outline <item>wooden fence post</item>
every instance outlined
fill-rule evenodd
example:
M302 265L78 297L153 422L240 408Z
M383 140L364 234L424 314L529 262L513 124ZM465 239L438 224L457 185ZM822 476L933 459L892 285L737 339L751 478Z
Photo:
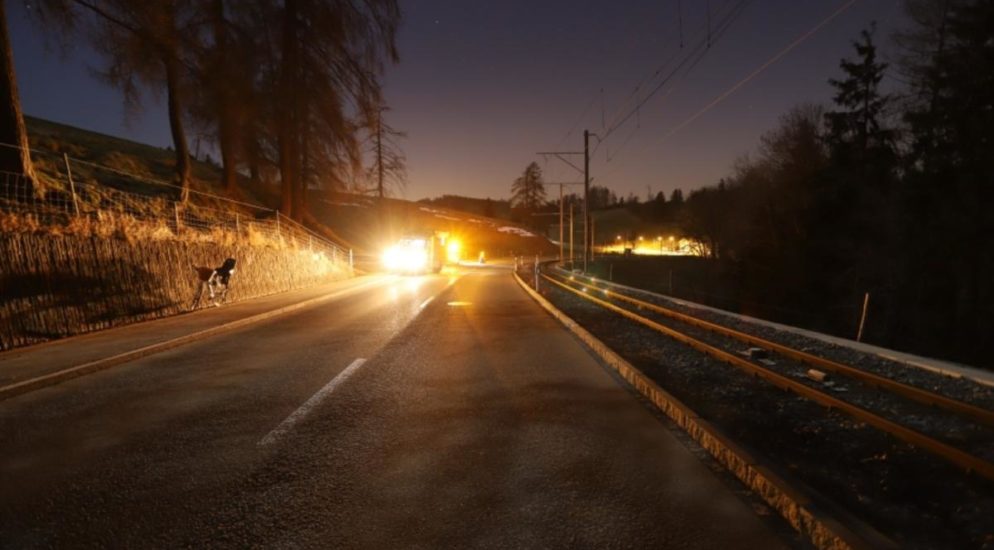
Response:
M856 340L857 342L861 342L864 330L865 322L867 314L869 300L870 298L870 293L866 291L864 298L860 320Z
M68 181L69 183L73 201L74 211L77 218L80 214L77 194L72 175L71 167L67 153L64 153L64 161L67 172Z

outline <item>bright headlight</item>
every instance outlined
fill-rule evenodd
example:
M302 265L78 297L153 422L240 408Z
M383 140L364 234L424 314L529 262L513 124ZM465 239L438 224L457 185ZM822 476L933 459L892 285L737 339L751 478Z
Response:
M402 252L399 246L394 245L385 250L382 256L382 262L384 267L389 270L399 270L402 262Z
M412 272L426 270L428 263L428 253L425 249L425 241L413 241L413 242L396 245L390 247L383 254L382 261L385 268L392 271L401 271Z
M460 256L460 242L454 239L449 241L447 245L447 261L450 263L458 263Z

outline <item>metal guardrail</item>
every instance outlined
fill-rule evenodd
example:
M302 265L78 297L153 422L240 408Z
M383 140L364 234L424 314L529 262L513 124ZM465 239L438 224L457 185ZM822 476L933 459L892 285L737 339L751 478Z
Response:
M618 299L623 295L590 285L604 296L603 300L587 291L588 285L557 273L565 280L561 281L543 272L541 278L570 293L669 337L718 360L727 363L783 389L832 409L840 411L859 421L867 424L944 459L966 471L974 473L988 480L994 480L994 463L883 417L860 406L840 399L820 390L798 382L769 368L752 362L727 351L657 322L635 312L610 303L609 299ZM662 314L658 306L633 299L624 300L640 310L646 308ZM974 408L963 405L953 408L957 414L978 412ZM968 415L986 424L990 420L988 411L981 411L980 417ZM941 398L944 405L948 401L938 395L933 399L924 401L936 406ZM878 385L882 390L893 391L895 387ZM687 322L690 316L680 316L679 321ZM709 323L704 328L712 330L717 326ZM695 326L702 327L702 323L694 322ZM916 400L922 401L921 396L916 395ZM903 396L911 398L905 392Z
M563 277L567 275L586 280L594 287L598 282L605 287L599 289L605 296L634 306L640 310L648 310L683 323L701 328L713 333L729 337L749 345L758 347L794 360L850 378L872 387L876 387L912 400L972 419L988 426L994 426L994 411L992 411L907 384L861 369L819 356L712 322L643 300L638 299L619 291L609 290L606 286L613 285L584 274L571 274L561 270L557 270L559 276Z

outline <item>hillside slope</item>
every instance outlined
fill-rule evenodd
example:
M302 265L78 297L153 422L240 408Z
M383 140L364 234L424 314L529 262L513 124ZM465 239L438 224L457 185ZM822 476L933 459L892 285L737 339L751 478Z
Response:
M464 244L467 257L485 251L489 256L550 253L554 248L547 239L510 222L432 205L397 199L378 200L368 197L313 189L307 197L312 216L305 223L319 233L363 255L376 255L391 242L406 234L443 231L459 238ZM38 152L33 155L38 172L47 186L64 189L67 181L63 153L71 157L74 181L96 184L141 195L168 197L175 192L167 184L172 180L174 157L170 150L32 117L26 117L31 147ZM246 177L236 199L270 211L279 205L279 187L274 184L252 187ZM215 164L194 160L191 189L205 193L225 195L219 187L220 169ZM205 196L198 196L199 200L214 208L244 208ZM259 210L247 209L246 214L261 215Z

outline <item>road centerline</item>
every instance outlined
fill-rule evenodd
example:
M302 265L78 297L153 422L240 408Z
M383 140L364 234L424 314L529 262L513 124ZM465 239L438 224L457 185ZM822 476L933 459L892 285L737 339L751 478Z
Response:
M307 416L309 412L352 375L367 361L363 358L357 358L353 362L313 395L303 404L258 442L257 446L265 446L273 444L281 437L292 429L295 424Z

